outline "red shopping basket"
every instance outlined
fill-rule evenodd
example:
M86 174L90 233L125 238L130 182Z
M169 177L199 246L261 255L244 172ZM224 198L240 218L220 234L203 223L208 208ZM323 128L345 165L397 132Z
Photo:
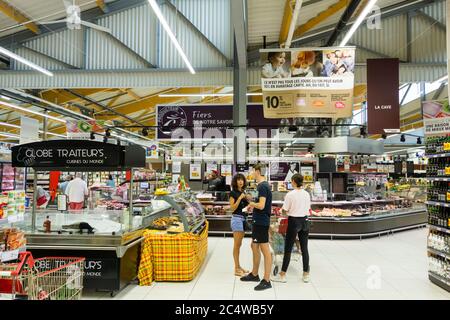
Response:
M288 222L288 218L281 218L279 224L278 233L283 234L281 235L286 235L287 231Z

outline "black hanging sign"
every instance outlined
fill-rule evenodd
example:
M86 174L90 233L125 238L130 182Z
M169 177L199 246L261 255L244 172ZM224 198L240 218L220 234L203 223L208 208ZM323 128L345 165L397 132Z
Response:
M120 146L96 141L82 140L52 140L19 145L12 147L12 163L13 167L25 167L61 169L75 169L87 171L92 170L107 169L130 167L145 167L145 149L140 147L132 146Z

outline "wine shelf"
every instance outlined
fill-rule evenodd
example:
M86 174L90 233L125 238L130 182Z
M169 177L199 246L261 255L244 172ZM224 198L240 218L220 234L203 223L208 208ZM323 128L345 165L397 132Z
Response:
M426 201L425 204L429 205L445 207L450 208L450 203L441 202L435 201Z
M428 251L434 254L447 259L450 259L450 255L449 253L445 253L435 249L428 247Z
M437 158L446 157L450 157L450 153L443 153L441 154L431 154L425 155L425 157L430 158Z
M428 225L430 229L436 230L442 232L450 234L450 229L448 229L441 227L433 225L429 225L431 224Z

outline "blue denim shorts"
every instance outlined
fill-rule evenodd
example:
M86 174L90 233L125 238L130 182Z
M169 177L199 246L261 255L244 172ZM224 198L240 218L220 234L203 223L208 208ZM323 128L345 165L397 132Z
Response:
M234 232L244 232L244 227L245 217L238 215L233 215L231 219L231 230Z

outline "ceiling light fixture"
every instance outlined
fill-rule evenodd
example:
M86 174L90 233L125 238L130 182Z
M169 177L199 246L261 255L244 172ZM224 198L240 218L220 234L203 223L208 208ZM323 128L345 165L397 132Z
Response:
M18 139L21 138L17 135L10 134L1 132L0 135L1 136L12 138Z
M0 53L5 55L13 59L30 67L48 76L52 76L55 75L51 72L26 59L2 47L0 47Z
M359 27L367 16L371 11L377 0L370 0L362 11L361 13L355 22L347 33L343 39L340 44L340 46L345 46Z
M0 122L0 126L5 126L14 128L19 129L21 128L21 126L8 123L4 122ZM52 135L60 137L64 137L65 139L66 135L65 135L49 132L47 132L48 135ZM39 133L43 133L43 131L41 130L39 130Z
M39 112L29 109L12 104L7 102L1 101L0 100L0 105L2 105L15 109L30 113L36 115L40 116L57 121L64 123L66 123L66 120L58 118L53 116L47 115L41 112Z
M195 74L195 71L176 38L166 20L162 14L162 13L158 5L155 0L148 0L149 3L158 19L168 35L183 60L187 66L191 74Z
M437 82L443 82L448 80L448 75L446 75L442 77L434 81Z

